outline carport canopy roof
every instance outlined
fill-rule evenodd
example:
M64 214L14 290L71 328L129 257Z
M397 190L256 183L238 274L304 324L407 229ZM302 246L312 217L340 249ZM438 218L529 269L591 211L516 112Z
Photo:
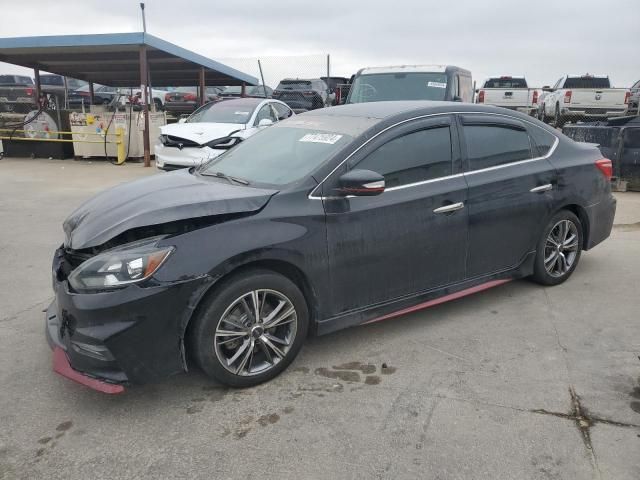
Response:
M152 85L156 87L171 86L192 86L199 85L200 71L204 68L206 86L239 85L258 85L258 79L247 74L146 33L130 33L21 37L11 38L0 38L0 61L114 87L129 87L141 85L140 72L140 46L147 46L147 59Z

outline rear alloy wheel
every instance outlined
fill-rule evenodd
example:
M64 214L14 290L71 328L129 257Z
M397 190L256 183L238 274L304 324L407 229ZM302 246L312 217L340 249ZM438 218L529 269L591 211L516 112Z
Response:
M302 294L295 284L283 276L267 271L252 271L225 284L214 294L197 319L191 334L192 348L198 363L205 372L226 385L237 387L249 387L274 378L290 364L299 351L306 336L308 324L308 313L306 303Z
M533 279L537 282L544 285L555 285L563 282L572 274L576 267L580 257L583 244L582 231L582 226L579 219L572 212L564 210L554 216L546 229L537 247Z

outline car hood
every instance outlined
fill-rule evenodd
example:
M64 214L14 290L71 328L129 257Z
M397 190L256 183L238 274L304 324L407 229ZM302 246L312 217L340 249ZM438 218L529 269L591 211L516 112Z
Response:
M226 180L191 174L187 169L163 174L158 174L114 187L103 192L90 199L73 212L63 223L65 234L65 246L75 250L98 246L124 232L134 228L161 224L186 219L228 214L254 212L261 209L277 191L237 185L227 184Z
M161 127L161 134L181 138L195 142L201 145L216 139L228 136L232 133L245 129L245 124L227 123L213 123L204 122L200 123L180 123L172 124Z

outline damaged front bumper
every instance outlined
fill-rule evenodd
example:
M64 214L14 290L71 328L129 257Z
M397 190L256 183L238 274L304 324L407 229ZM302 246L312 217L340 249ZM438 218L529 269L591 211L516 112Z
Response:
M95 293L76 293L71 291L66 280L59 280L54 273L54 284L55 298L47 310L45 319L47 340L54 352L54 370L61 375L105 393L120 393L125 385L149 383L183 371L186 367L183 349L183 335L187 324L201 296L209 282L207 276L168 284L144 286L133 285L112 291Z

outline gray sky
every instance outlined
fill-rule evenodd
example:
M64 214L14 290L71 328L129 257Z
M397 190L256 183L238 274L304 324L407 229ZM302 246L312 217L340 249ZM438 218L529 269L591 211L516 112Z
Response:
M256 75L254 58L263 57L267 84L273 87L282 76L320 75L326 64L321 54L331 54L333 75L349 76L363 66L445 63L468 68L478 82L491 75L502 74L525 75L532 86L552 84L565 73L608 73L615 87L628 87L640 78L640 12L638 0L560 0L522 1L475 0L441 1L423 0L310 2L271 0L212 1L202 0L146 0L148 33L214 59L226 59L230 65ZM65 0L61 2L0 0L3 37L42 35L141 31L141 23L138 2L131 0ZM25 73L24 69L0 62L0 73ZM289 59L274 56L305 56Z

